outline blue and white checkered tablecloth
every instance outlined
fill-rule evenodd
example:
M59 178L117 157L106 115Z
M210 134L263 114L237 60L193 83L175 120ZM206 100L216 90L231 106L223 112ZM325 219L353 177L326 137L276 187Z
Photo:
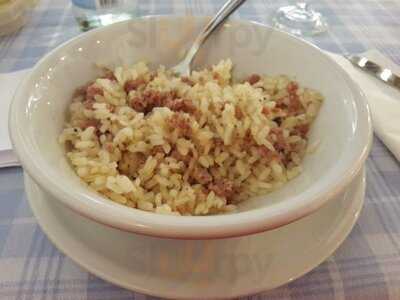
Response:
M377 138L367 163L367 192L365 205L360 218L349 237L333 256L315 270L290 284L263 294L248 297L248 299L337 299L370 300L400 299L400 165ZM116 287L89 274L63 255L50 243L37 224L28 205L24 191L22 172L20 168L0 169L0 299L154 299ZM400 65L400 2L396 0L329 0L309 1L328 18L330 26L329 33L312 39L314 43L329 51L357 53L375 47ZM29 22L20 32L0 39L0 72L7 72L30 67L51 49L79 33L68 0L42 0L33 12ZM175 14L212 15L226 0L138 0L138 15L159 14ZM237 13L237 17L269 23L274 10L289 1L250 0Z

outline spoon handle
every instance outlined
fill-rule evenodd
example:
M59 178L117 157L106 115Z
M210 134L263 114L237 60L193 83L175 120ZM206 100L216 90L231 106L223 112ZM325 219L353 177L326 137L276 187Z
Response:
M218 12L205 27L201 33L197 36L192 46L187 53L185 59L186 62L189 66L201 46L214 31L235 11L247 0L228 0Z

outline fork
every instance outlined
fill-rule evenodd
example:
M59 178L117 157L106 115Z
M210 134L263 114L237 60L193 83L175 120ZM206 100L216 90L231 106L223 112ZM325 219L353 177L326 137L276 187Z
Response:
M175 66L171 68L173 72L181 75L182 76L190 76L191 70L191 65L194 58L199 50L201 46L213 32L219 28L231 14L239 8L246 0L228 0L223 6L217 13L210 21L196 38L193 44L190 49L186 53L184 59Z

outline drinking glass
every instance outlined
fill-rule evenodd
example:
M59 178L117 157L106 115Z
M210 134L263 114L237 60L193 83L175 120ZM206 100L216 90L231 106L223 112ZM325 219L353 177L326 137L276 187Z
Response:
M325 32L327 29L328 25L325 19L321 13L315 10L306 2L302 1L295 2L295 4L281 7L276 11L273 21L274 26L278 28L299 36L306 36L319 34Z

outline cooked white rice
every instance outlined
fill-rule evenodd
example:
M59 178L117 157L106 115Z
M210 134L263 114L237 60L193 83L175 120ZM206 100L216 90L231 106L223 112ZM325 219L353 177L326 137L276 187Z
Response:
M66 145L67 156L78 176L94 190L115 202L134 208L162 214L191 215L205 215L234 211L238 203L256 195L265 194L281 186L301 172L301 163L306 151L308 130L319 110L323 97L311 89L303 88L286 76L275 77L252 75L245 81L233 83L231 76L232 62L227 59L210 68L194 73L188 78L182 78L161 67L154 73L143 62L129 68L119 67L112 72L106 69L103 76L77 90L74 94L65 128L60 136L59 142Z

